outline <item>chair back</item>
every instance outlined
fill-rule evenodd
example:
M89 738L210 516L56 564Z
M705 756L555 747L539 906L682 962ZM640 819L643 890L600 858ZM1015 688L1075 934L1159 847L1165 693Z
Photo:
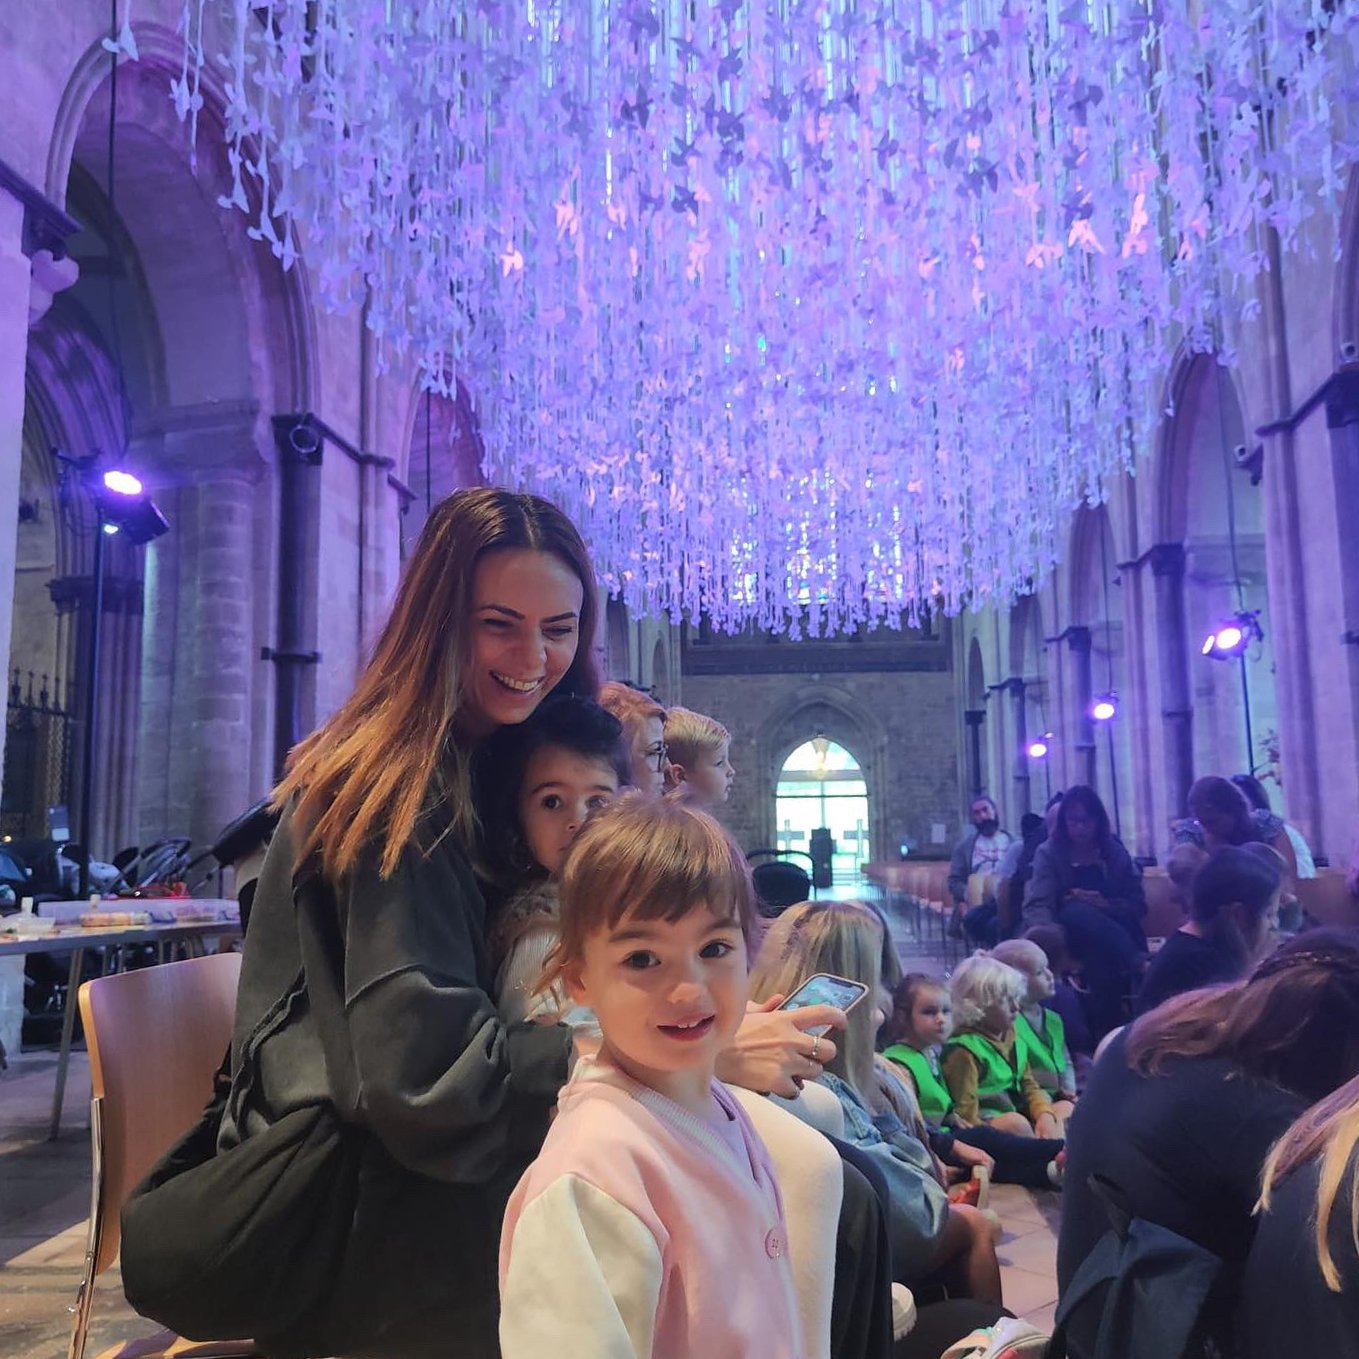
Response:
M97 1102L95 1162L97 1206L103 1224L95 1251L94 1274L104 1271L117 1255L120 1238L120 1210L127 1197L165 1152L198 1120L212 1092L212 1078L232 1037L241 955L225 952L108 976L85 983L79 990L80 1011L89 1054L93 1098Z
M1296 891L1299 902L1305 911L1321 925L1339 928L1353 928L1359 925L1359 903L1350 893L1345 872L1338 869L1321 869L1315 878L1296 880Z

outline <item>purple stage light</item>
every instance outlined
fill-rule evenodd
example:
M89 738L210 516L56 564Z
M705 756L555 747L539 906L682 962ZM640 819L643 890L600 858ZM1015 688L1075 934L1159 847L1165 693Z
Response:
M1029 758L1037 760L1045 758L1049 752L1048 737L1032 740L1027 747L1027 754Z
M1264 638L1256 611L1242 611L1219 624L1206 638L1202 647L1202 654L1210 659L1227 660L1236 658L1244 654L1251 641Z
M139 479L129 473L119 470L110 470L103 474L103 484L106 489L120 495L131 497L141 495L143 488Z
M1089 711L1092 719L1099 722L1107 722L1113 719L1117 713L1117 696L1111 693L1098 696L1092 704Z

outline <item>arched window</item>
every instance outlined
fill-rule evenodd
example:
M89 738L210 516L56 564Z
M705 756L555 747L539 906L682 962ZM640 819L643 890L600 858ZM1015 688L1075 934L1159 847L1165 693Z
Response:
M867 788L863 773L853 755L842 746L819 735L794 749L783 765L776 788L776 842L778 849L809 851L812 830L823 827L829 829L834 842L832 869L835 882L858 882L860 862L870 857L870 821Z

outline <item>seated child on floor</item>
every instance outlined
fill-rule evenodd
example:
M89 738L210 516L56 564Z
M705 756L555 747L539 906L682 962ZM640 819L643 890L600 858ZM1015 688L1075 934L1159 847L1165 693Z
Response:
M1067 1051L1075 1057L1078 1082L1077 1089L1081 1088L1080 1081L1095 1046L1085 1013L1077 966L1068 949L1064 929L1057 924L1040 924L1027 929L1022 937L1038 946L1047 958L1054 977L1054 994L1046 1004L1062 1018Z
M981 951L963 961L953 974L950 988L956 1029L944 1047L941 1067L958 1122L969 1127L984 1123L1019 1136L1062 1137L1062 1125L1053 1112L1051 1102L1033 1076L1026 1050L1015 1031L1015 1021L1028 990L1026 981L1018 972Z
M803 1352L789 1261L782 1201L765 1148L741 1107L714 1077L716 1057L733 1039L747 1008L748 942L757 913L745 856L708 814L692 806L628 793L589 821L568 852L560 874L560 940L551 955L545 980L597 1015L603 1041L596 1059L582 1059L564 1090L543 1148L514 1191L504 1219L500 1252L501 1346L504 1359L537 1359L546 1354L649 1356L653 1359L746 1354L789 1359Z
M536 992L548 952L558 936L557 876L567 849L588 815L612 801L628 780L628 762L619 721L589 699L565 697L546 701L526 722L499 729L487 754L482 813L489 870L510 894L492 926L492 945L497 965L496 998L505 1024L532 1018L546 1019L570 1010L562 991Z
M1077 1098L1076 1074L1066 1042L1064 1021L1059 1013L1048 1005L1056 991L1056 980L1045 951L1031 939L1005 940L991 951L991 956L1013 968L1025 978L1028 992L1016 1018L1016 1032L1026 1049L1034 1077L1052 1102L1054 1115L1065 1124L1073 1109Z
M893 1012L885 1031L890 1043L882 1054L906 1080L916 1094L921 1113L930 1129L940 1129L958 1144L985 1151L993 1161L992 1178L1001 1183L1017 1183L1038 1187L1061 1186L1062 1140L1017 1136L985 1123L970 1127L961 1124L955 1115L952 1097L942 1075L938 1053L952 1033L952 1006L947 984L925 973L909 973L899 982L893 997ZM945 1161L951 1158L931 1131L931 1145Z

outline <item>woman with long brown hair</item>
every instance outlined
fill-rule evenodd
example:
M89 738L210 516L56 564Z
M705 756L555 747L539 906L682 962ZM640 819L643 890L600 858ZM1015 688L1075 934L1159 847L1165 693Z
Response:
M1244 982L1189 992L1164 1003L1116 1036L1099 1059L1068 1127L1068 1159L1056 1271L1062 1294L1111 1228L1111 1218L1091 1182L1126 1215L1161 1228L1219 1261L1220 1279L1192 1324L1197 1346L1186 1355L1206 1353L1214 1342L1223 1353L1235 1353L1240 1276L1255 1229L1253 1210L1268 1149L1308 1105L1325 1098L1359 1073L1359 932L1318 930L1298 936L1262 961ZM1067 1339L1072 1359L1093 1355L1099 1309L1081 1306L1071 1318Z
M592 695L598 686L593 650L597 591L586 549L574 526L552 504L531 496L480 488L445 499L427 520L375 650L347 702L294 750L274 798L282 817L258 884L242 972L234 1044L235 1084L218 1143L223 1151L249 1141L301 1107L331 1105L342 1128L362 1128L365 1161L352 1223L323 1297L283 1328L276 1347L297 1353L416 1355L453 1345L470 1356L496 1352L495 1252L503 1206L520 1172L541 1142L571 1055L570 1031L554 1026L501 1027L493 1000L485 905L473 871L479 839L473 792L477 749L493 730L526 719L550 691Z
M484 488L458 493L434 508L408 565L387 624L348 702L295 750L274 797L282 817L257 887L238 1000L232 1095L221 1125L219 1152L244 1151L303 1110L333 1113L316 1175L359 1160L357 1177L336 1174L341 1193L315 1195L340 1230L316 1234L310 1250L275 1263L290 1311L254 1334L271 1353L411 1358L455 1352L463 1359L489 1359L498 1352L497 1242L508 1194L540 1148L572 1055L572 1031L556 1024L501 1024L495 1001L488 910L474 868L483 860L475 799L479 758L491 758L495 731L525 721L549 693L595 695L596 584L578 531L556 507L537 497ZM750 1015L721 1075L725 1081L788 1093L818 1074L835 1045L802 1032L807 1026L843 1024L837 1011ZM302 1270L322 1283L304 1289Z

